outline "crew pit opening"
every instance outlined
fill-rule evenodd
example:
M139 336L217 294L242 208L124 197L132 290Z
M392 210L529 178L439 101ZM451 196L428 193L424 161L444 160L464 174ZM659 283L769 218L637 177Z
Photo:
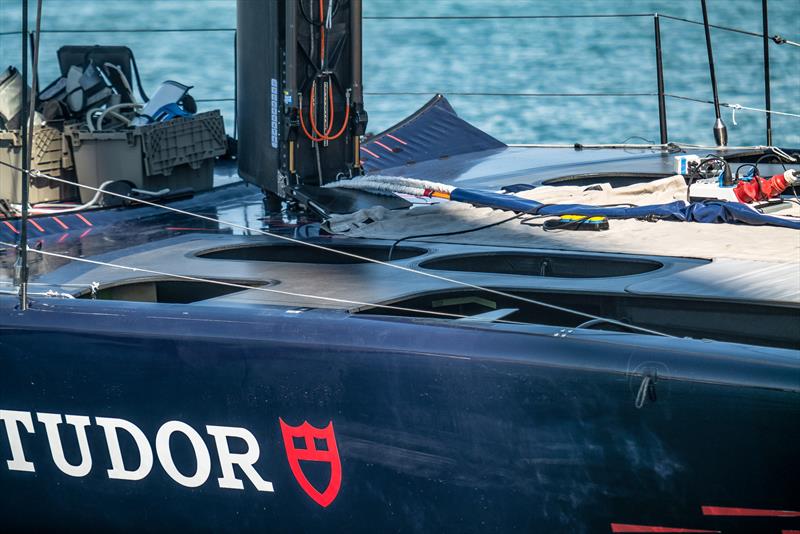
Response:
M674 336L794 349L800 346L800 332L796 327L798 308L766 305L742 305L730 302L673 297L659 297L581 292L549 292L497 287L493 289L521 297L609 319ZM390 303L414 312L371 308L357 312L366 315L395 315L417 317L431 317L426 311L456 314L471 317L499 310L510 310L501 321L558 326L569 328L587 328L618 331L635 331L613 323L592 320L585 316L483 291L469 289L426 293Z

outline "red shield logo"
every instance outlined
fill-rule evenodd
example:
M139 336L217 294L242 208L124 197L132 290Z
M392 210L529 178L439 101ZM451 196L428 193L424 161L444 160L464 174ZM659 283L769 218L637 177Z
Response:
M323 507L327 507L335 500L341 485L341 465L333 427L332 421L323 429L316 428L305 421L301 426L291 426L285 423L282 418L279 418L286 454L292 473L303 490L318 504ZM326 488L320 491L311 484L301 466L300 461L324 462L329 464L331 471L330 480ZM302 447L296 445L295 438L301 440ZM324 448L318 448L317 441L324 443Z

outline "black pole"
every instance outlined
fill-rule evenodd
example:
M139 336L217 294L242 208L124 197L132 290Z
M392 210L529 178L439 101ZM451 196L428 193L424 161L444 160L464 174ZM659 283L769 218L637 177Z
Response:
M352 0L350 3L351 26L352 66L352 103L357 105L363 103L362 68L362 0Z
M35 28L30 40L32 61L31 70L31 97L29 98L28 129L28 146L32 148L33 142L35 117L38 95L38 65L42 7L42 0L37 0L37 4ZM32 161L31 153L31 149L28 150L29 157Z
M707 51L715 112L716 120L713 128L715 140L718 146L726 146L728 138L727 133L727 129L721 117L720 107L717 88L713 55L707 9L706 0L701 0L701 4Z
M768 21L768 0L762 0L762 21L764 68L765 99L766 119L766 127L767 145L772 146L771 104L770 75L769 44Z
M659 122L660 132L660 144L667 144L668 140L666 106L662 57L661 35L660 28L660 19L658 14L654 14L654 28L658 91Z
M26 171L30 169L31 149L28 137L28 106L29 94L27 89L28 75L28 0L22 0L22 85L21 112L22 165L24 170L20 172L21 186L21 197L22 211L19 252L16 269L19 286L20 310L28 310L28 265L27 258L28 254L27 239L29 192L29 176Z
M238 106L237 102L238 96L238 43L237 32L234 30L234 37L233 41L234 51L234 118L234 129L233 136L234 140L238 140Z

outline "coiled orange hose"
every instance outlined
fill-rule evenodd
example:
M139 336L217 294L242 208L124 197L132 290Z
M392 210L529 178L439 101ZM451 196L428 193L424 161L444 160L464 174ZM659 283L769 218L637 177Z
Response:
M349 120L350 107L348 102L345 108L345 118L340 128L334 135L330 135L333 128L335 111L334 108L333 91L330 77L328 77L328 100L330 112L328 123L324 132L320 132L316 123L316 80L312 85L309 97L309 121L311 125L311 131L309 131L305 123L302 110L303 95L301 93L300 106L300 121L301 127L305 135L311 140L315 142L326 141L331 141L340 137L346 130ZM319 0L320 24L320 67L324 66L325 54L325 7L324 0Z

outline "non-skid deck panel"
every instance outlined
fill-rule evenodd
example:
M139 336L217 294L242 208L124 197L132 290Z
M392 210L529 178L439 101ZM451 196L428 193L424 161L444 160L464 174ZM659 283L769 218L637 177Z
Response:
M722 294L726 295L725 299L738 300L744 303L760 302L782 304L789 302L800 304L800 264L778 264L767 261L758 261L719 259L707 264L672 274L668 277L657 277L632 284L626 289L631 293L641 295L662 295L666 294L694 298L718 298ZM797 316L800 326L800 309Z

